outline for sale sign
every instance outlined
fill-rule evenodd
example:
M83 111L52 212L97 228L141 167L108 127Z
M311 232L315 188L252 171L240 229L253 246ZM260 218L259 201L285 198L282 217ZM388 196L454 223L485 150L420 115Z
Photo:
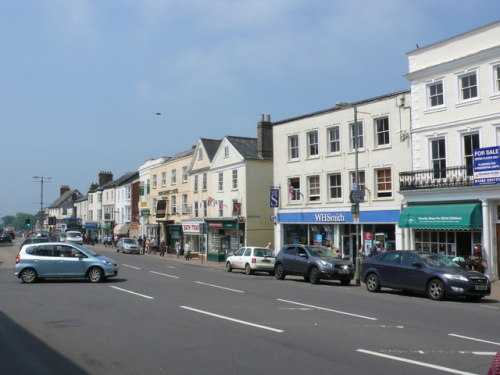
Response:
M500 146L495 146L486 148L474 149L474 185L481 185L500 184Z

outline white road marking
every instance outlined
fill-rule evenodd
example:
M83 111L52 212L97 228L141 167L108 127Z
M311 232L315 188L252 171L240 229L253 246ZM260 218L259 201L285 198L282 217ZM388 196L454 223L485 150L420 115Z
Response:
M141 270L141 268L130 265L124 264L121 265L124 267L126 267L138 270Z
M196 281L195 282L195 283L203 285L210 286L216 288L222 289L239 293L245 293L244 291L238 290L233 289L225 287L215 285L202 282Z
M135 292L125 289L120 288L115 286L109 286L112 288L128 293L139 296L145 298L150 299L154 299L154 297L149 296Z
M496 309L500 309L499 307L492 306L480 305L481 307L486 308Z
M466 375L477 375L477 374L453 369L441 366L433 365L428 363L417 361L407 359L390 355L380 353L366 350L362 349L357 349L357 351L363 353L381 357L389 359L403 362L419 366L431 368L438 370L455 374Z
M167 266L167 268L174 269L177 267L171 266Z
M451 336L466 339L480 342L487 343L500 346L500 343L496 342L479 339L471 337L459 335L457 334L449 334L449 336Z
M174 278L178 279L180 277L176 276L167 274L153 271L150 271L150 273L151 273L164 276L172 278Z
M186 306L180 306L180 308L196 312L214 317L222 319L227 320L241 324L250 326L275 332L280 333L284 332L285 331L277 329L270 327L261 325L249 322L236 319L221 315L201 310L200 310Z
M376 318L371 317L350 313L342 311L325 308L312 305L305 304L286 300L281 299L277 299L277 300L282 302L294 304L311 308L326 311L332 312L345 315L371 320L379 320Z
M405 326L397 325L364 325L364 327L369 327L386 328L390 328L403 329L404 327Z

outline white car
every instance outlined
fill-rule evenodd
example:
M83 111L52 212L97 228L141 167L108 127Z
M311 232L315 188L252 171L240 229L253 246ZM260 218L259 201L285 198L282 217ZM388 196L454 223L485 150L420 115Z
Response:
M68 231L64 234L66 234L64 241L67 242L76 243L82 245L83 243L83 239L82 234L78 231Z
M116 244L117 250L116 249L117 252L121 251L124 253L133 253L140 254L141 250L141 248L137 241L135 239L125 238L120 238Z
M235 253L227 258L226 263L226 269L229 273L234 269L244 269L247 275L251 275L255 271L260 271L267 272L271 275L274 275L274 271L275 257L272 250L264 247L242 247Z

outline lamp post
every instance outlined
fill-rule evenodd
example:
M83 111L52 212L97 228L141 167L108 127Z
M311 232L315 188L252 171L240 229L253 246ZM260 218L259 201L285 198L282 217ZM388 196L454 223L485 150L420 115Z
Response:
M49 181L53 178L52 177L46 176L33 176L34 182L40 182L41 184L40 203L40 212L39 210L40 218L40 224L42 228L40 229L43 229L43 219L44 215L43 208L43 187L44 181L47 182L51 182Z

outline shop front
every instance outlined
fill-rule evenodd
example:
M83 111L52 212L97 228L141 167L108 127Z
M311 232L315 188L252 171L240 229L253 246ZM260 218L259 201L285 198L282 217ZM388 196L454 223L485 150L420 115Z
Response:
M277 216L279 246L286 244L299 243L313 245L322 245L338 253L343 257L353 260L356 246L356 232L359 236L358 243L365 249L370 249L376 242L380 242L388 250L397 248L400 238L397 232L397 224L399 216L399 210L362 210L360 214L359 223L356 223L351 212L335 211L323 212L279 212Z
M85 242L89 244L94 237L98 237L100 227L100 223L98 222L86 222L85 225Z
M177 241L179 241L181 245L181 251L182 251L184 243L183 242L183 229L182 225L178 224L172 224L167 224L166 228L167 232L167 248L169 253L174 253L175 251L175 245Z
M244 243L245 223L241 223L236 218L232 219L206 219L207 231L207 261L224 262L229 254L239 249Z
M184 243L189 241L191 246L192 255L199 256L206 256L206 237L204 229L205 223L204 221L194 220L186 220L182 222L182 228Z
M123 237L128 237L129 235L129 230L130 228L129 224L125 223L118 223L113 229L113 234L114 236Z

